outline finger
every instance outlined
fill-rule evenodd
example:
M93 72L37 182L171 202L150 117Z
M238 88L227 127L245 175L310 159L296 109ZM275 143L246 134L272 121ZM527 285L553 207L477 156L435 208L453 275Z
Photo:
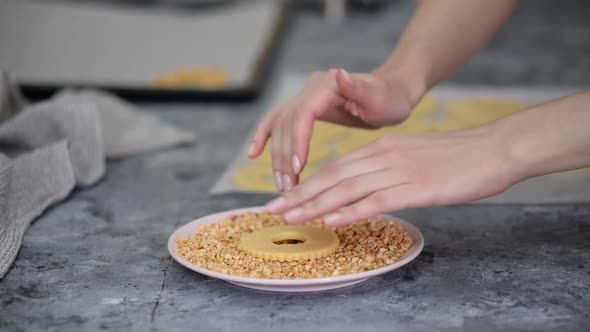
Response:
M271 202L266 206L269 211L273 213L283 213L313 198L322 192L336 185L346 179L381 170L387 168L382 158L375 157L365 158L366 159L355 160L349 163L324 167L317 173L289 192Z
M378 140L366 146L353 151L346 155L330 162L323 167L323 169L328 168L334 168L359 160L366 158L371 158L386 150L389 144L383 139L378 139ZM280 197L268 203L265 208L274 213L280 213L293 207L292 205L286 204L288 202L284 198ZM282 183L282 176L279 172L275 174L275 180L278 176L279 180L278 182ZM306 182L315 181L311 177ZM316 176L320 173L316 173Z
M275 123L275 127L273 127L272 134L273 139L271 141L271 156L273 173L275 181L275 185L278 191L281 192L283 191L284 187L280 165L280 161L279 157L281 146L281 132L280 123Z
M350 112L342 107L343 108L336 108L340 111L334 112L328 112L324 114L317 118L318 119L324 121L342 125L351 127L360 128L371 129L375 127L368 124L363 121L359 121L358 117L353 116Z
M309 152L311 137L312 135L314 118L308 114L300 112L294 117L294 129L291 133L292 150L291 161L291 168L294 175L299 175L305 166L306 165Z
M288 191L292 189L294 182L294 175L292 169L292 150L293 145L292 143L293 119L292 121L294 110L290 110L290 112L285 116L283 118L281 122L281 149L278 156L280 160L280 170L283 177L282 183L284 191Z
M286 212L283 216L288 223L299 223L316 218L335 211L378 191L400 185L399 180L392 175L391 169L387 169L380 171L374 172L346 179L332 187L300 206Z
M336 75L336 79L339 91L344 98L354 102L358 108L358 106L365 108L368 99L371 95L372 91L371 85L367 82L363 80L354 77L349 73L342 69L339 69Z
M382 190L374 193L357 202L342 208L335 212L325 216L324 221L327 225L338 226L345 225L369 218L381 213L390 212L422 206L421 192L410 185L401 185L391 188Z
M352 101L348 100L346 100L345 104L344 102L344 107L346 110L350 110L351 106L353 103Z
M327 111L343 101L340 96L336 95L332 92L324 91L321 94L312 96L313 97L303 99L303 102L296 107L293 112L293 116L289 125L289 129L290 135L289 139L290 145L290 153L288 163L291 171L293 183L296 175L300 173L307 161L309 150L309 143L311 138L313 127L313 121Z
M266 143L271 135L273 125L274 121L281 113L284 109L290 102L286 102L281 104L274 108L269 112L264 115L257 128L254 135L247 155L251 158L255 158L259 156L264 150Z
M347 100L347 101L344 106L345 109L352 115L356 117L359 117L360 113L359 112L358 106L353 101Z

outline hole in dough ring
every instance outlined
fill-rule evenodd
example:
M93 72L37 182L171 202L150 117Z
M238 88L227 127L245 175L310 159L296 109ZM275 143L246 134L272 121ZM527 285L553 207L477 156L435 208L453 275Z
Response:
M319 258L328 256L334 253L337 249L339 245L339 239L333 230L327 228L323 228L300 225L279 225L260 229L242 236L238 245L239 250L251 256L267 260L289 261L311 259ZM293 242L300 242L295 244L276 244L275 242L283 241L294 240Z

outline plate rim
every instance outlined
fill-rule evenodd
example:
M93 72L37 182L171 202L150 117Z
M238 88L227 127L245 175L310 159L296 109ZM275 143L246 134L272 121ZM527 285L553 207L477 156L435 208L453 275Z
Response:
M411 236L414 242L410 248L412 252L406 256L407 252L397 261L391 264L372 270L349 274L317 278L291 279L254 278L250 277L235 276L214 271L204 268L190 262L183 256L177 252L178 247L176 243L177 238L185 234L184 230L194 224L197 225L199 221L205 218L220 219L225 216L250 212L262 212L266 208L262 206L255 206L224 211L202 216L180 226L168 237L167 246L170 255L177 262L192 271L211 277L226 281L230 281L235 283L271 286L288 286L292 287L301 286L316 286L337 283L350 282L361 279L365 279L380 275L402 267L411 262L421 253L424 247L424 236L417 227L405 220L394 216L382 214L378 216L396 222ZM416 240L412 235L417 236ZM416 249L412 249L415 245Z

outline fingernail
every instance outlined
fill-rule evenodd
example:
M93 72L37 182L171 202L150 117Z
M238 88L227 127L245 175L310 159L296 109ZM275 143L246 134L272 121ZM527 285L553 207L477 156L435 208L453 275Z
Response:
M293 170L295 174L299 174L301 170L301 164L299 158L295 155L294 154L292 161Z
M250 145L248 153L249 156L251 156L254 152L255 145L253 141Z
M286 201L283 197L279 197L271 201L266 205L266 209L272 213L276 213L279 210L285 205Z
M283 175L283 187L285 191L288 191L292 189L292 181L290 176L288 175Z
M282 191L283 189L282 177L280 173L278 171L274 173L275 179L275 184L277 188L278 191Z
M324 224L325 223L329 225L333 225L336 224L341 220L342 216L340 213L336 212L336 213L329 214L323 217Z
M283 215L284 219L289 223L290 222L296 222L298 218L299 220L304 214L304 210L302 209L304 208L298 207L291 210L290 210Z
M340 69L343 75L343 77L346 82L350 84L354 84L353 83L352 79L349 73L343 69Z

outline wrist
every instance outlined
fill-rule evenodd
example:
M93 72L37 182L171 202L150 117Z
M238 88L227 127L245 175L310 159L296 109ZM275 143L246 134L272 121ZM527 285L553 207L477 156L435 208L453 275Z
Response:
M504 168L504 172L513 184L517 183L538 175L538 164L537 157L540 152L539 147L534 147L535 137L530 135L527 131L523 131L518 124L520 119L510 116L487 125L492 128L494 140L499 148L501 159L502 157Z
M425 76L419 71L414 69L412 65L403 65L396 63L386 63L372 72L374 75L382 79L387 83L391 90L398 89L403 89L409 100L412 107L416 105L422 98L429 88Z

